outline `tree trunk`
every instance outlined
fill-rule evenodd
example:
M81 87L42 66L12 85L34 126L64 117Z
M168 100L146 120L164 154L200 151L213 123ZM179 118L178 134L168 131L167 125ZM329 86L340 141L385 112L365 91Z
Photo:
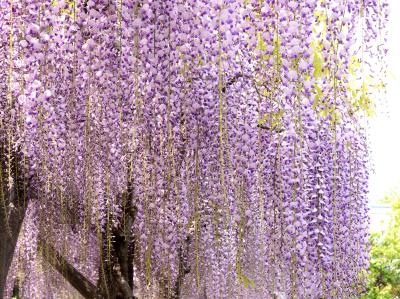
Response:
M53 246L42 241L40 245L49 253L45 258L70 284L86 298L134 299L133 290L133 274L134 240L131 234L131 230L137 210L132 205L132 191L129 183L127 193L123 194L124 210L124 219L120 228L111 232L112 244L111 260L107 260L107 245L105 235L103 241L104 245L101 254L101 260L98 286L96 287L69 263ZM20 157L13 155L12 160L12 167L8 168L6 163L7 159L4 146L0 145L0 298L4 297L5 286L18 238L28 205L28 199L34 196L34 189L27 187L32 179L25 179Z
M105 232L102 237L101 264L99 268L98 298L117 299L134 299L133 288L133 268L135 245L131 230L136 217L136 208L132 204L132 191L129 184L127 193L122 194L123 210L123 218L119 228L109 232ZM111 238L111 251L109 253L107 233L112 234L108 237Z
M15 208L11 208L5 207L5 203L3 200L0 209L0 298L3 298L4 294L4 290L9 269L10 268L19 233L21 227L25 212L26 208L25 206L18 207L14 204ZM15 193L14 189L10 194L5 194L9 199L10 202L17 202Z
M0 298L4 297L5 286L8 273L13 257L19 234L26 211L28 203L27 181L24 177L24 173L21 169L21 159L17 155L13 155L11 161L11 167L7 166L6 162L8 158L6 155L4 146L0 146Z

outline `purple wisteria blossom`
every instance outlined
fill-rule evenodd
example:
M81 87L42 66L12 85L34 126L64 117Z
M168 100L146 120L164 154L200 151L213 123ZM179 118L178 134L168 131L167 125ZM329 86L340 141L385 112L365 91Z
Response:
M106 271L127 271L124 267L107 269L106 265L121 263L112 247L120 241L115 235L123 228L123 240L131 240L130 284L134 297L142 298L355 298L364 291L366 270L368 266L368 221L367 212L368 151L364 126L363 100L368 90L350 91L348 83L352 75L361 80L375 69L368 66L368 57L383 55L383 47L374 47L374 39L383 32L388 9L386 1L368 0L308 1L270 0L201 0L63 1L13 0L0 2L0 120L1 188L11 190L15 184L10 171L16 167L10 153L18 151L23 155L21 166L34 181L35 196L31 196L7 280L6 298L10 297L15 284L22 298L59 298L75 292L45 259L40 242L45 239L92 284L102 285L102 292L112 298L113 287L106 279ZM356 59L365 67L353 72ZM7 198L1 198L0 204L6 206ZM129 209L134 210L134 216L126 216Z

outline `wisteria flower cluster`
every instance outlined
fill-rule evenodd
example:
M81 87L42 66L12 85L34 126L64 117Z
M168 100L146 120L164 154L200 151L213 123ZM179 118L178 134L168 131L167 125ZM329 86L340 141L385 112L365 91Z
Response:
M136 294L141 298L151 297L161 289L172 295L177 281L181 279L182 252L185 247L185 273L180 293L180 298L354 298L363 292L368 261L368 222L367 211L368 151L363 117L371 108L371 80L374 70L367 58L385 54L382 46L377 47L377 40L383 39L388 6L385 0L264 0L164 0L96 0L67 1L12 0L0 2L0 117L0 137L5 146L6 165L11 165L11 150L21 150L30 175L36 177L37 196L30 198L29 215L25 220L9 281L18 276L24 298L50 298L49 291L56 292L62 278L44 279L55 274L46 268L37 253L39 239L46 238L94 283L101 274L101 243L112 244L112 230L125 222L124 210L127 204L136 208L136 218L129 231L135 241L134 264ZM6 176L2 181L12 186L13 180Z

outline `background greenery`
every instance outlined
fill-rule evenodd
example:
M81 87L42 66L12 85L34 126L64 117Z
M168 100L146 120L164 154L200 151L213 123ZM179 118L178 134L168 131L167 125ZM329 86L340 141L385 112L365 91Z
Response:
M384 232L372 233L371 238L371 250L369 279L367 289L368 293L361 298L366 299L387 299L400 298L400 195L394 195L396 196L386 197L385 201L391 203L392 207L391 217L387 228Z

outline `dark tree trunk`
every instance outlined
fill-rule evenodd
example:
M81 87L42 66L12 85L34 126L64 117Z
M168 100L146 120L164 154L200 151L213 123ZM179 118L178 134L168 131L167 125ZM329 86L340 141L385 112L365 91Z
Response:
M101 261L98 286L96 287L69 263L51 244L41 241L40 246L46 253L44 257L70 284L86 298L134 299L133 290L133 285L134 239L131 230L137 212L133 205L131 185L128 185L128 191L122 196L124 214L121 226L111 232L111 247L110 258L107 258L107 237L103 236L103 247L101 251ZM4 298L5 284L14 254L19 234L27 208L29 198L34 197L34 189L29 187L32 178L26 180L21 158L17 155L12 156L11 181L9 177L9 168L6 162L8 158L3 145L0 145L0 298Z
M136 215L136 209L133 205L132 196L132 190L128 184L128 192L122 195L123 217L119 228L103 234L102 242L101 257L102 262L99 269L98 298L117 299L131 299L135 298L133 291L133 267L135 246L134 238L131 231ZM108 239L111 239L111 248L109 248Z
M3 145L0 145L0 298L4 297L5 286L7 277L14 253L20 231L27 207L29 197L27 193L27 179L24 178L25 174L22 169L21 158L17 155L12 155L11 164L12 164L10 168L6 163L8 158L5 153L5 149ZM9 179L10 173L12 180Z
M0 209L0 298L3 298L4 294L4 290L9 269L10 268L16 245L19 233L22 223L25 212L25 206L17 207L14 203L15 208L11 209L6 206L4 201L2 201ZM14 189L11 194L5 193L8 198L10 202L17 202L16 197ZM9 204L6 202L7 206Z
M167 299L177 299L181 298L182 288L184 281L185 276L191 271L189 260L189 252L191 241L191 237L187 236L186 238L178 248L178 275L174 283L171 283L168 279L164 277L159 281L160 291L160 298Z

